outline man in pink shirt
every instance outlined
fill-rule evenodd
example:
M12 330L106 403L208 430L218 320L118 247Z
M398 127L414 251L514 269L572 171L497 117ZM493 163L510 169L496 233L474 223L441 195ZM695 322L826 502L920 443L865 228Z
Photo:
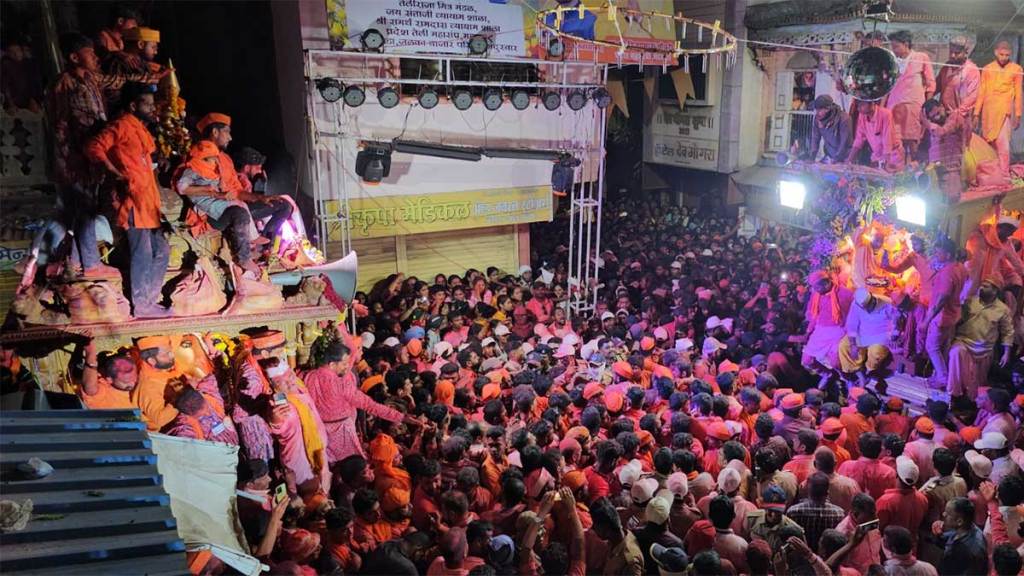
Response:
M998 388L989 388L985 393L979 395L978 400L979 413L975 425L981 429L982 434L994 432L1002 433L1008 440L1009 444L1014 445L1017 437L1017 425L1013 416L1010 412L1011 395L1005 390Z
M971 51L970 43L967 37L961 35L951 39L949 45L949 57L946 65L941 68L938 74L936 83L942 105L950 115L956 114L965 122L970 122L978 94L980 83L980 71L976 64L968 58ZM967 130L963 135L965 139L965 146L969 141L971 130Z
M873 432L868 432L861 435L858 441L861 457L844 463L838 470L839 474L846 476L856 481L861 488L875 499L880 498L887 489L896 487L896 473L894 469L878 460L882 450L882 437Z
M819 439L815 430L811 429L803 429L798 432L794 444L794 457L783 465L783 470L790 472L796 477L798 483L803 484L811 473L814 472L813 459L818 446Z
M925 348L933 367L932 382L944 389L947 377L949 348L961 313L959 297L967 278L967 273L964 267L955 260L956 246L947 238L939 238L932 249L931 275L923 276L921 281L930 285L931 301L924 320L925 332Z
M880 531L875 527L867 531L858 543L853 546L841 561L841 566L851 568L863 575L868 574L870 566L874 564L880 564L882 559L882 540ZM835 528L852 540L860 525L870 522L877 519L875 501L869 494L859 493L854 498L848 515Z
M888 34L892 50L897 57L900 73L892 89L886 97L885 107L892 112L897 140L901 141L909 160L916 156L917 149L923 135L920 113L923 103L935 93L936 83L930 59L926 53L912 50L913 34L905 29Z
M921 478L925 480L930 479L935 473L932 461L932 454L938 445L934 440L935 427L934 423L930 418L921 416L915 423L915 431L917 438L905 445L903 454L911 459L918 466Z
M858 115L853 146L847 159L847 163L855 163L862 148L867 144L871 151L871 163L891 172L897 172L902 170L904 166L904 150L899 141L897 130L894 123L892 111L881 107L876 102L858 101Z
M532 298L526 304L526 309L533 314L537 322L543 324L547 324L550 320L553 313L553 302L550 298L547 286L542 281L537 281L534 286Z

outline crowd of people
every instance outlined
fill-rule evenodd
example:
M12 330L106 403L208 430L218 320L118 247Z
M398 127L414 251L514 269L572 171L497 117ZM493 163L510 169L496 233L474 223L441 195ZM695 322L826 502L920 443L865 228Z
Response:
M827 272L809 270L810 235L770 223L752 230L731 218L627 198L608 203L617 220L603 238L598 305L589 318L567 316L568 287L558 222L534 230L534 265L508 272L492 268L422 279L397 275L383 279L346 306L349 322L328 325L300 362L283 332L257 327L237 336L199 333L140 338L130 350L102 352L85 345L79 370L81 398L91 408L137 408L151 431L239 446L239 516L253 555L285 574L787 574L1018 574L1022 571L1024 460L1018 431L1023 406L1017 362L1007 362L1013 377L983 374L949 402L933 398L917 414L899 397L887 395L881 368L894 349L890 323L919 313L875 293L848 289L858 274L839 265ZM979 354L966 333L987 333L1012 296L991 281L967 299L964 322L954 324L953 348ZM915 240L915 258L930 254L938 276L970 277L972 269L951 246L940 242L929 250ZM196 574L230 573L217 558L203 552L190 558ZM8 383L26 380L25 369L5 350ZM946 326L943 305L923 326ZM1012 331L999 341L1012 349Z
M1024 101L1022 94L1023 68L1011 60L1012 50L1009 41L1001 40L993 44L994 60L980 69L970 58L974 47L966 36L954 36L949 43L949 57L936 74L928 53L914 49L914 34L906 29L887 34L875 30L864 36L864 47L888 48L897 58L899 73L891 90L880 100L855 100L847 112L828 95L819 95L811 105L815 114L809 141L796 143L795 151L808 160L830 163L855 163L876 166L891 172L902 172L907 166L942 165L944 193L954 202L962 193L961 169L965 151L986 144L994 150L997 161L979 167L967 183L972 186L1004 185L1009 182L1011 154L1010 143L1012 132L1020 126ZM836 88L845 93L851 88L841 79ZM981 141L972 143L972 136L977 130Z
M802 230L628 197L608 201L598 276L596 306L585 315L570 315L568 304L579 287L567 278L564 222L534 229L532 263L514 271L489 268L427 278L390 275L344 305L346 320L328 324L300 361L284 332L257 326L236 335L212 333L156 334L109 352L85 343L73 370L81 399L89 408L138 409L149 431L238 446L238 514L252 554L278 574L469 575L543 574L668 575L771 574L1018 575L1024 567L1024 438L1017 434L1024 410L1024 370L1015 358L1024 274L1018 221L997 207L962 248L947 240L905 236L872 223L857 231L823 270L810 267L813 237ZM69 255L82 278L120 275L100 261L94 235L95 189L110 195L113 220L129 240L128 289L135 318L165 317L160 285L168 260L151 126L161 104L152 87L170 72L153 62L161 36L121 9L95 41L76 33L61 39L68 67L46 95L55 134L57 179L76 245ZM814 157L823 138L827 158L852 161L868 145L872 160L896 169L918 152L924 127L942 135L977 116L984 136L1008 162L1009 131L1021 118L1020 71L1003 42L995 45L996 60L981 71L968 65L965 39L953 40L950 73L944 67L936 87L926 55L912 51L912 36L898 31L887 38L907 67L885 105L859 103L857 121L823 97L816 99ZM196 139L168 180L191 208L189 224L222 230L238 271L256 278L294 204L258 193L259 154L229 158L231 118L212 111L196 122ZM941 393L912 413L888 383L897 359L907 360ZM4 392L31 387L32 375L11 348L0 348L0 387ZM226 564L206 552L189 554L194 574L232 573Z

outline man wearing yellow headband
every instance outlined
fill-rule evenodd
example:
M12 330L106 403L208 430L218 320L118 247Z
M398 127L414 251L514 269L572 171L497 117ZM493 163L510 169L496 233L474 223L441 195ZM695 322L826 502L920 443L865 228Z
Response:
M111 52L104 63L104 70L109 74L128 76L150 72L158 72L163 67L153 61L157 54L160 40L160 31L145 27L136 27L124 31L122 35L124 43L123 51ZM121 96L120 89L108 89L105 93L108 110L116 110L120 105Z

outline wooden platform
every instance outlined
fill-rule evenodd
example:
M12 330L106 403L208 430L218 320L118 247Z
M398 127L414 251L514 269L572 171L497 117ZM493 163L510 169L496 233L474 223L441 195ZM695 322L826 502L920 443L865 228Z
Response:
M338 310L331 305L289 307L269 312L228 316L214 315L131 321L119 324L103 323L54 326L33 326L0 334L0 343L14 347L32 372L36 374L45 390L70 392L74 390L66 375L70 357L76 343L90 337L94 339L99 352L132 345L133 339L148 335L215 331L235 336L244 328L264 326L284 332L290 344L298 347L300 358L312 341L305 334L306 330L321 321L338 319Z
M5 533L0 541L0 572L25 574L187 574L185 547L178 534L148 435L136 411L65 410L0 412L0 487L5 499L33 502L33 514L24 530ZM17 475L16 465L35 456L52 465L55 471L45 478L30 480Z

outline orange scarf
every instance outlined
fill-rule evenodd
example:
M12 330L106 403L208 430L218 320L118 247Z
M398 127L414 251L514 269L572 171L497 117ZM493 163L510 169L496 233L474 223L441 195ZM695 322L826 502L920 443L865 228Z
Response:
M831 300L831 311L833 322L837 325L840 323L841 313L838 296L835 287L827 295ZM812 293L810 304L811 319L814 320L819 316L822 297L821 293L815 292Z
M406 491L411 491L411 478L407 471L394 467L394 460L399 451L396 444L390 435L380 433L369 445L369 459L376 476L376 489L383 494L390 486L396 486Z

